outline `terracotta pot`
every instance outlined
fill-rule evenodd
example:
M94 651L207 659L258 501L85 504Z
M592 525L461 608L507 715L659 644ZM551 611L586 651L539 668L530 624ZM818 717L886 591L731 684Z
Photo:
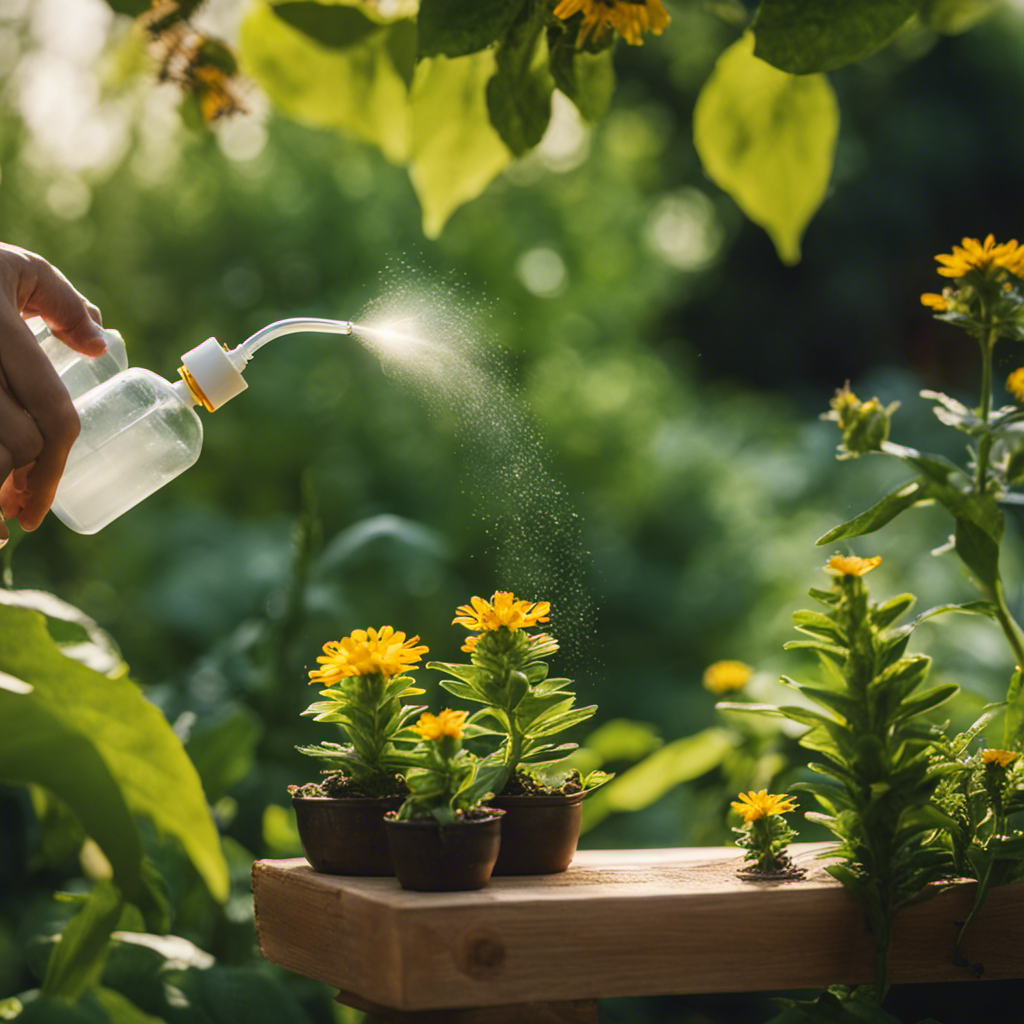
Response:
M397 879L403 888L420 891L462 891L480 889L488 883L497 856L501 839L501 811L490 816L442 826L432 819L385 820L384 825Z
M403 801L401 797L371 798L338 798L293 796L292 802L306 859L316 871L325 873L370 876L390 876L394 874L384 830L384 814L399 807Z
M493 873L497 875L532 875L558 873L566 870L575 855L582 818L582 802L586 793L567 794L496 796L489 801L489 806L504 810L501 850Z

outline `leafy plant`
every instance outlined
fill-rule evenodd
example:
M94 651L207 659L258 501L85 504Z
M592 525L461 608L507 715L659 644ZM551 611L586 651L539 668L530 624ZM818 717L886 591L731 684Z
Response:
M732 808L744 818L743 827L733 829L737 845L746 850L744 860L752 862L752 870L761 875L779 874L791 867L786 848L798 835L788 824L783 815L796 809L795 801L786 794L768 794L767 789L756 792L740 793L738 801L732 801Z
M322 667L309 671L310 682L328 686L319 694L326 699L312 703L302 714L314 717L315 721L335 723L342 727L349 740L348 745L327 741L319 744L297 746L300 752L327 762L325 773L340 771L346 774L363 793L372 797L394 793L397 775L406 761L399 745L403 731L411 720L425 709L403 703L403 698L421 694L423 690L414 686L412 676L401 674L404 667L417 663L428 648L417 645L419 636L407 640L405 634L384 626L379 629L355 630L351 635L324 645L324 654L317 659Z
M406 165L422 206L425 233L437 236L455 208L478 195L512 161L538 146L550 123L555 88L571 100L585 122L602 118L616 89L612 54L619 39L636 46L671 26L663 0L405 0L385 12L372 0L260 0L252 4L242 27L238 60L225 44L192 27L195 0L163 5L158 14L140 11L139 0L107 0L115 9L138 16L157 57L162 77L175 79L200 117L210 122L244 107L236 71L240 60L282 112L304 122L344 131L378 146L389 159ZM992 12L995 0L849 0L838 8L827 0L762 0L751 16L739 2L708 5L742 38L725 49L704 87L694 120L697 148L707 174L757 223L767 230L784 262L798 261L800 236L822 201L831 175L839 112L826 72L869 58L904 31L955 33L965 31Z
M503 776L501 758L479 759L461 745L467 713L445 709L436 716L425 712L413 728L422 740L407 756L408 771L406 777L410 793L396 814L397 819L433 818L441 825L451 824L478 807L484 798L492 794Z
M543 659L559 650L556 639L545 633L531 634L526 630L548 620L549 603L517 600L511 592L495 592L489 602L474 596L471 604L460 607L454 621L478 633L468 639L462 650L472 655L470 664L431 662L427 665L455 677L441 680L441 686L455 696L486 705L469 720L477 734L495 734L502 737L501 759L503 764L502 787L521 769L532 772L553 767L579 745L551 740L554 736L592 717L597 705L575 708L575 695L568 690L573 680L548 677L548 665ZM594 788L612 777L597 770L584 779L584 788Z
M881 560L834 556L826 566L835 579L829 591L814 589L810 594L824 606L825 612L799 611L793 616L798 629L813 639L789 642L788 649L809 649L817 655L825 675L826 686L803 684L784 676L783 681L821 710L798 705L725 704L729 710L771 712L808 727L800 743L824 758L809 767L830 781L793 786L811 793L823 810L806 816L828 827L841 840L835 852L842 860L826 868L862 903L875 948L875 997L880 1002L888 987L888 955L893 923L899 910L917 898L927 885L949 871L951 862L938 830L953 828L953 820L933 803L932 797L945 768L934 762L943 731L922 718L951 699L959 690L953 683L924 687L931 659L904 654L915 625L939 608L902 627L890 628L913 605L914 597L906 593L881 604L871 602L863 579Z

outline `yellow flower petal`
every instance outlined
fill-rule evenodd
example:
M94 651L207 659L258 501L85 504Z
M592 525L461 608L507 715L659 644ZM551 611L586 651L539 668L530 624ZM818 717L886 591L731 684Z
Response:
M759 792L752 791L739 794L739 801L732 801L731 805L743 818L745 822L749 822L773 815L779 815L791 812L797 808L795 800L786 794L768 794L766 789Z
M825 567L825 571L840 576L862 576L879 565L881 561L881 555L866 559L855 556L845 556L837 554L830 558Z
M317 658L320 668L309 671L309 682L330 687L346 677L378 674L389 677L399 674L417 663L428 650L427 646L417 646L420 637L415 636L407 640L404 632L395 632L391 626L383 626L378 630L371 627L366 630L357 629L339 641L331 641L323 646L324 655Z

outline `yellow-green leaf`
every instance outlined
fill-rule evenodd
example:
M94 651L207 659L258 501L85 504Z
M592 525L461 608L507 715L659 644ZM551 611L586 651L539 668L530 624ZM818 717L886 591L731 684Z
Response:
M511 160L511 154L490 123L485 94L486 83L495 71L494 52L486 51L459 58L437 57L421 61L416 70L412 98L413 126L412 155L409 172L422 208L424 233L429 237L437 237L453 212L460 206L479 195Z
M253 4L240 30L239 53L244 70L260 83L278 110L295 120L315 126L341 130L378 146L388 159L403 164L409 156L411 135L408 87L411 59L415 52L415 26L408 20L394 23L359 39L355 45L342 48L321 46L308 35L284 21L265 0Z
M708 176L735 200L748 217L768 232L783 262L798 263L802 233L824 198L830 177L839 122L838 106L831 85L823 75L789 75L753 56L753 36L748 33L723 53L699 95L694 115L694 142Z

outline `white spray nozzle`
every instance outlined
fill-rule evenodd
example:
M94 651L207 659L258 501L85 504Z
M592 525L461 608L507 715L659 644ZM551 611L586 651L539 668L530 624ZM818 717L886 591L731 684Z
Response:
M241 373L255 353L268 342L286 335L306 332L350 335L353 330L353 322L311 318L290 318L270 324L230 351L225 349L214 339L209 339L182 356L182 366L179 372L195 399L209 411L214 411L248 387Z

